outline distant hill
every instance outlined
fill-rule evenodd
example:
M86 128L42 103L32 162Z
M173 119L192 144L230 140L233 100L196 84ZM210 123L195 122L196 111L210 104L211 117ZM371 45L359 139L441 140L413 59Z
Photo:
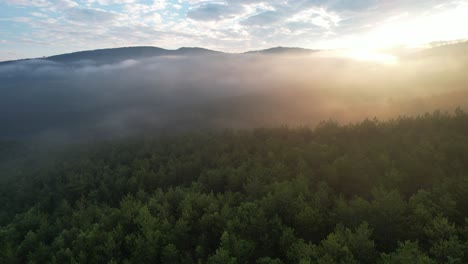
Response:
M141 46L137 47L126 47L81 51L39 58L14 60L0 62L0 65L5 65L20 62L32 61L38 59L62 63L74 63L82 61L87 61L91 60L98 64L110 64L126 60L134 59L136 60L146 58L161 56L183 56L212 55L220 55L225 53L208 49L196 47L184 47L174 50L170 50L157 47L145 46ZM318 51L316 50L298 48L278 47L268 49L245 52L244 54L266 54L270 55L279 54L308 54Z
M434 55L439 56L453 55L454 56L468 56L468 41L464 41L466 42L461 42L453 44L449 44L435 47L431 49L430 49Z
M272 55L276 54L280 55L285 54L307 54L317 52L318 50L307 49L294 47L273 47L275 48L271 48L263 50L249 51L245 53L248 54L256 54L254 53L261 54L265 54Z
M140 59L161 56L193 55L221 54L221 52L200 48L186 48L186 47L175 50L171 50L155 47L122 47L124 48L103 49L88 51L84 51L47 57L46 59L57 62L68 63L83 60L92 60L103 63L113 63L125 60L134 59Z
M145 46L127 47L82 51L39 58L31 59L24 59L0 62L0 66L20 62L34 61L38 59L43 60L68 64L73 63L77 63L81 61L93 61L97 64L110 64L132 59L136 60L160 56L187 56L210 55L221 55L226 53L198 47L184 47L174 50L170 50L157 47ZM417 52L406 55L409 58L440 56L468 56L468 41L466 42L450 43L421 50ZM249 51L241 54L283 55L289 54L296 55L306 55L318 52L321 50L308 49L295 47L274 47L269 49Z
M108 64L115 63L126 60L135 59L135 60L140 59L161 56L178 56L182 55L187 56L217 54L224 54L220 52L202 48L190 47L185 47L174 50L170 50L157 47L142 46L140 47L128 47L92 50L86 51L82 51L64 54L56 55L48 57L40 58L42 60L64 63L74 63L82 61L92 60L98 64ZM4 65L22 61L30 61L35 59L25 59L21 60L0 62L0 65Z
M461 42L442 44L421 50L417 52L410 54L409 58L418 58L441 57L453 57L457 58L468 57L468 41Z
M149 57L165 55L169 55L171 51L160 48L154 47L123 47L125 48L102 49L87 51L83 51L66 54L57 55L45 58L49 60L57 62L68 63L83 60L92 60L106 62L110 63L124 60L133 59L145 58Z

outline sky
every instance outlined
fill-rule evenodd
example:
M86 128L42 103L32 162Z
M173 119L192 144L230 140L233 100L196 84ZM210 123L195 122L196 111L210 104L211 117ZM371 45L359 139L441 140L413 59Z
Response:
M414 47L437 41L468 40L468 0L396 0L392 1L378 0L355 0L351 1L327 0L168 0L0 0L0 61L6 60L47 56L75 51L128 46L154 46L171 49L182 47L202 47L227 52L241 52L279 46L298 47L317 49L386 49L403 46Z

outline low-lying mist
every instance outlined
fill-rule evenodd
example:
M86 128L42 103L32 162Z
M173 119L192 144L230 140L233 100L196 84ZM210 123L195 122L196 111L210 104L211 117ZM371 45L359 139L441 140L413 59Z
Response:
M366 118L388 119L404 115L413 115L436 110L451 111L458 107L468 108L468 58L449 53L441 56L439 52L432 54L430 50L423 53L402 56L390 64L372 60L362 61L341 56L333 52L319 52L308 55L289 54L203 54L197 55L163 56L134 60L127 60L112 64L102 64L89 60L61 63L44 59L21 61L0 64L0 139L30 138L55 140L108 138L145 133L170 133L195 129L222 128L248 128L286 125L291 126L313 126L323 120L333 119L341 123L353 122Z

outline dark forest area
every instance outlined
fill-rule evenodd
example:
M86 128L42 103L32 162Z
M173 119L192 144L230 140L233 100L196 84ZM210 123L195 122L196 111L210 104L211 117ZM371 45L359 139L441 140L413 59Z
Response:
M285 127L244 130L226 130L184 133L180 135L131 138L69 146L60 150L51 150L13 141L0 142L0 263L324 263L468 263L468 114L458 109L452 113L438 112L412 117L402 117L386 121L366 120L354 124L342 125L332 121L323 122L314 129Z

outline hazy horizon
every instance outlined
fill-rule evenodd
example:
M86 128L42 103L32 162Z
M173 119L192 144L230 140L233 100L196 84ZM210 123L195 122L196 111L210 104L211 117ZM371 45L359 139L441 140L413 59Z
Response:
M421 45L415 46L399 46L377 49L370 49L345 47L326 49L318 49L295 46L274 46L254 49L256 48L240 51L229 51L212 49L200 46L183 46L171 48L165 48L158 46L145 45L125 46L108 47L72 50L64 53L55 53L48 55L42 55L34 57L26 57L3 60L0 60L0 62L7 62L19 60L40 59L63 55L93 51L133 48L150 48L161 49L169 51L178 51L184 49L199 49L228 54L243 54L259 52L264 52L277 49L292 50L301 50L315 52L336 52L335 56L339 55L353 57L353 53L365 52L369 54L397 56L401 53L406 54L416 53L425 50L438 47L464 43L468 43L468 38L464 39L455 39L443 41L437 40L425 43L421 43Z

